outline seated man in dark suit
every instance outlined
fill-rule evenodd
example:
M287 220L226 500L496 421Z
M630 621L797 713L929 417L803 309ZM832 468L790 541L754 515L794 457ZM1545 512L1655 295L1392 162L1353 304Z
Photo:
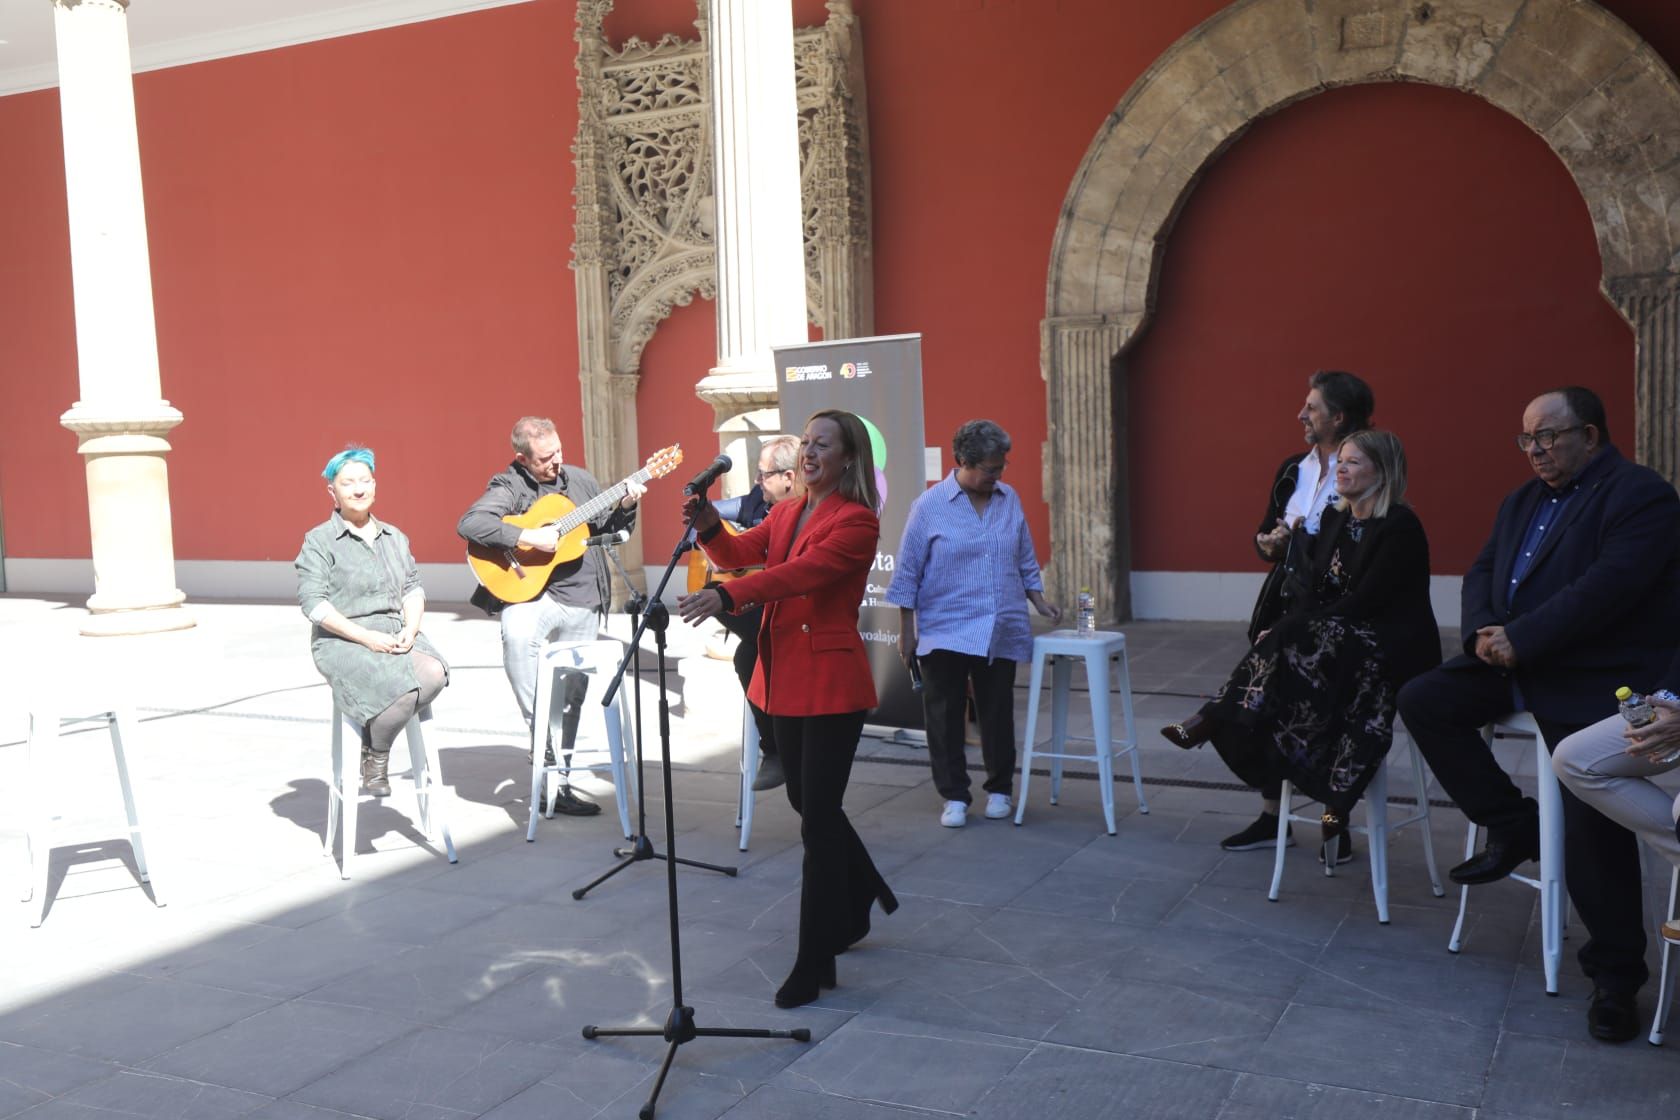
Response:
M1519 442L1537 476L1504 499L1489 540L1463 580L1461 629L1465 653L1406 684L1398 698L1399 711L1442 786L1471 820L1487 828L1487 847L1449 873L1458 884L1495 882L1539 853L1537 803L1521 794L1480 737L1477 728L1516 709L1531 712L1550 748L1575 731L1615 713L1618 686L1649 692L1668 663L1680 622L1680 499L1663 477L1624 458L1610 443L1602 401L1588 389L1572 387L1539 395L1525 410ZM1589 935L1577 954L1582 970L1595 983L1587 1021L1593 1038L1622 1042L1637 1033L1635 994L1647 978L1639 860L1635 836L1563 790L1566 875L1569 893Z

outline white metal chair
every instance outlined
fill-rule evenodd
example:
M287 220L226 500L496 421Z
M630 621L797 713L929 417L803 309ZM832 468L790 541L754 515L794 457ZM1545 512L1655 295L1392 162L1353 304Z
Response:
M1550 762L1548 748L1531 714L1518 711L1483 727L1483 736L1490 749L1495 738L1532 738L1535 748L1540 845L1539 876L1535 878L1513 872L1509 878L1538 890L1541 897L1542 956L1547 994L1557 995L1567 900L1564 888L1564 830L1561 791ZM1453 953L1461 951L1470 887L1462 888L1458 913L1448 948ZM1479 828L1471 821L1466 832L1465 860L1475 855Z
M539 652L537 688L532 725L532 762L527 842L535 840L539 814L553 818L552 796L561 776L577 771L610 771L623 835L628 839L633 835L630 807L637 779L634 766L625 761L634 758L634 725L629 686L620 686L610 707L600 704L601 691L616 669L625 647L615 640L550 642ZM557 675L572 672L590 673L596 680L583 702L570 760L558 757L561 744L555 743L556 761L551 765L544 761L554 705L564 703L565 688L556 688ZM600 714L602 739L590 744L595 722L582 717L591 712ZM579 762L580 757L592 757L596 761Z
M61 727L78 723L104 721L108 732L128 825L128 833L140 881L151 886L152 899L159 908L166 904L159 886L152 878L143 842L139 814L125 754L125 737L129 745L137 744L136 721L130 708L114 708L82 716L62 718L56 710L39 708L31 712L26 764L29 819L25 840L30 872L22 898L25 903L34 899L38 904L30 926L37 928L43 923L48 906L48 876L52 846L49 842L59 819L52 814L45 771L57 754Z
M1661 1045L1664 1040L1664 1033L1676 987L1676 971L1672 959L1676 951L1675 945L1661 938L1659 932L1660 958L1660 969L1656 1008L1648 1041L1653 1045ZM1672 872L1666 920L1672 921L1680 916L1680 867L1676 867Z
M1367 838L1373 894L1380 924L1388 924L1388 849L1390 837L1402 828L1419 823L1433 895L1441 898L1445 892L1438 872L1429 825L1430 812L1427 779L1422 759L1415 742L1408 733L1407 740L1417 796L1417 810L1397 821L1389 819L1387 773L1394 752L1375 771L1364 797L1366 823L1363 827L1349 823L1349 832L1363 832ZM1281 886L1290 820L1316 826L1319 819L1297 815L1291 805L1292 784L1286 781L1282 784L1281 803L1285 810L1280 813L1272 882L1268 894L1269 900L1277 902ZM1324 861L1324 875L1334 876L1334 852L1328 852ZM1404 729L1396 719L1395 738L1399 738Z
M1108 835L1116 834L1112 762L1117 755L1129 754L1139 813L1148 814L1137 749L1137 738L1124 633L1104 631L1081 637L1076 630L1056 630L1034 638L1028 715L1021 759L1020 793L1013 823L1023 824L1034 755L1050 759L1051 804L1058 804L1064 759L1095 759L1100 794ZM1093 728L1093 737L1072 737L1067 734L1068 705L1074 661L1084 662L1089 690ZM1052 731L1047 750L1040 750L1035 737L1046 661L1052 665ZM1115 739L1111 726L1110 695L1110 670L1116 659L1123 720L1122 736ZM1091 742L1093 753L1070 753L1066 748L1069 742Z
M328 813L322 854L332 857L336 832L342 832L340 878L351 879L355 853L360 782L361 726L341 710L334 699L330 773L328 781ZM429 705L408 720L404 736L407 746L421 830L433 844L440 842L449 863L459 862L446 816L447 789L441 783L441 770L435 746L426 742L420 724L432 718ZM335 828L341 818L342 829Z
M754 793L753 786L757 777L760 758L760 736L748 702L743 698L740 769L741 777L736 825L740 832L738 850L745 852L748 848L752 824L754 805Z

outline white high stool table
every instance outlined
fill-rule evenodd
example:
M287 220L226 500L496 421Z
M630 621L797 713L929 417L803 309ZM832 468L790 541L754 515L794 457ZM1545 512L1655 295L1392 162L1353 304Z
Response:
M736 825L740 832L738 851L747 852L751 832L754 806L754 793L753 786L757 778L760 756L760 736L748 702L743 698L740 769L741 777Z
M25 840L30 873L21 901L37 900L38 904L31 928L38 928L43 923L48 904L48 878L51 848L48 842L56 818L50 817L42 774L49 752L56 752L63 724L104 721L107 727L128 824L128 833L140 881L150 885L153 902L160 908L167 904L151 875L142 840L140 820L124 749L125 735L131 745L138 741L134 731L136 723L131 709L119 707L86 715L61 719L57 711L43 708L31 711L26 766L30 818Z
M629 806L637 778L634 765L626 765L626 739L631 747L630 758L634 756L634 727L629 685L621 683L611 707L600 704L601 690L612 675L624 653L625 645L613 639L549 642L538 654L537 687L532 724L532 763L527 841L535 841L539 813L550 820L554 812L550 796L561 775L579 771L610 770L623 836L629 840L633 834ZM564 689L555 689L555 678L560 671L587 672L597 679L584 700L569 765L560 760L560 745L556 743L556 764L547 766L544 760L554 704L564 702ZM592 711L600 714L605 746L588 746L583 742L586 725L584 714ZM607 760L579 764L578 755L598 755L605 752ZM549 804L546 813L542 812L545 800Z
M1660 928L1657 934L1659 947L1660 969L1656 1008L1648 1040L1653 1045L1661 1045L1664 1040L1665 1028L1676 987L1675 971L1670 961L1676 950L1676 946L1661 937ZM1672 870L1666 920L1673 920L1680 915L1680 866ZM1658 918L1659 927L1664 919Z
M361 728L334 700L330 774L328 781L328 815L322 853L329 858L334 854L335 830L342 833L340 869L341 879L350 880L355 856L360 783ZM432 718L429 705L410 718L404 729L421 830L431 843L441 842L449 864L459 862L443 804L449 794L441 782L441 769L435 747L425 741L420 723ZM342 829L334 829L341 817ZM354 748L346 750L346 739Z
M1535 744L1540 850L1538 879L1513 872L1507 877L1540 891L1541 900L1542 957L1547 995L1556 995L1558 991L1566 901L1563 879L1564 861L1564 829L1561 793L1544 739L1532 715L1524 711L1506 715L1483 728L1482 734L1491 751L1494 738L1530 737ZM1462 886L1457 919L1447 948L1455 954L1461 950L1470 886ZM1468 822L1464 859L1474 857L1479 829L1475 822Z
M1375 772L1364 794L1366 825L1356 826L1349 822L1349 832L1363 832L1367 837L1372 887L1379 923L1389 924L1388 889L1388 842L1391 835L1410 825L1420 824L1427 869L1434 897L1443 897L1445 892L1439 876L1429 824L1428 783L1421 756L1414 739L1408 733L1407 738L1417 796L1417 810L1397 821L1389 820L1387 774L1394 748ZM1292 784L1286 780L1281 786L1281 804L1287 808L1280 815L1272 881L1268 895L1270 901L1278 901L1284 866L1284 857L1290 820L1315 825L1320 821L1297 815L1291 807ZM1326 853L1324 872L1326 877L1334 876L1334 854ZM1394 738L1398 739L1403 729L1396 719Z
M1064 628L1034 637L1028 715L1021 758L1020 794L1013 823L1019 826L1023 822L1034 755L1051 759L1051 805L1059 804L1063 760L1069 759L1096 760L1101 799L1108 835L1115 835L1113 759L1120 754L1129 754L1139 813L1148 814L1139 761L1125 638L1122 632L1098 631L1085 637ZM1082 659L1086 669L1094 733L1092 737L1070 737L1067 733L1067 713L1073 662ZM1048 750L1039 750L1035 740L1045 664L1048 659L1052 663L1052 731ZM1120 739L1113 738L1110 709L1110 666L1117 658L1124 733ZM1091 742L1093 753L1070 753L1065 749L1069 742Z

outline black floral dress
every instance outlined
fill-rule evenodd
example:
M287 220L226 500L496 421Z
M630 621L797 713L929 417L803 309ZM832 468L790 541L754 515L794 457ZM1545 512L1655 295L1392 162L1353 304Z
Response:
M1333 604L1346 593L1366 529L1364 523L1349 517L1341 526L1325 563L1313 578L1309 596L1256 643L1200 714L1214 723L1213 744L1232 771L1253 787L1283 778L1345 819L1391 747L1396 687L1387 668L1375 627L1370 622L1316 609Z

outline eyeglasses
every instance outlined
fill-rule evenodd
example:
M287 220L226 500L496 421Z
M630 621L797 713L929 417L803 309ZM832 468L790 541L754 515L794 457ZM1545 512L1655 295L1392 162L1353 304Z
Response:
M1559 436L1571 432L1583 430L1591 425L1578 425L1559 429L1540 429L1533 433L1520 433L1515 437L1518 448L1526 453L1536 446L1543 450L1550 451Z
M784 468L782 469L773 469L769 471L762 470L758 470L755 475L755 481L760 482L764 481L766 478L777 474L792 473L794 468Z

